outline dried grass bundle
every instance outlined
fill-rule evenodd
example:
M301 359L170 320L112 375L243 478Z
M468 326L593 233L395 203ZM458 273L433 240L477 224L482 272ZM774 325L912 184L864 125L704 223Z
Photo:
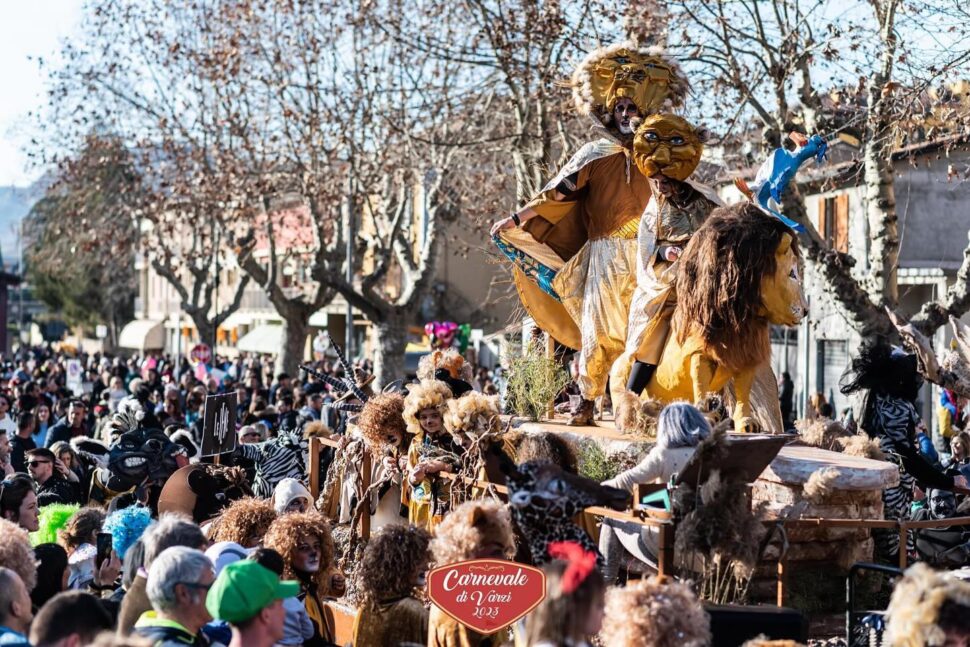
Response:
M838 452L837 440L851 435L840 422L823 418L818 418L813 420L803 419L797 420L794 425L798 431L802 441L808 445Z
M657 419L664 406L662 402L652 399L643 400L632 392L627 391L623 393L619 400L614 406L616 412L615 421L618 430L642 440L653 441L656 437L656 431Z
M882 461L886 460L885 455L881 449L878 440L868 437L864 432L850 436L837 439L838 448L843 452L848 455L857 456Z
M833 484L841 475L840 471L836 468L830 467L828 468L820 469L813 472L803 487L803 492L807 500L816 505L823 503L835 490Z
M546 358L540 348L530 347L529 351L524 355L511 360L507 391L509 407L518 415L533 421L539 420L555 397L563 390L570 381L569 373L555 360Z

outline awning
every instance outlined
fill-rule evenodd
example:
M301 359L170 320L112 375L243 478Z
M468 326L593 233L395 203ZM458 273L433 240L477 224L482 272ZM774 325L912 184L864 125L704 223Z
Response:
M152 350L163 350L165 337L163 322L159 321L143 319L137 319L126 324L119 335L119 347L141 351Z
M236 345L239 351L274 354L280 351L283 328L278 325L263 324L258 326L239 339Z
M308 321L309 326L320 328L327 328L329 314L326 309L321 309L311 315Z

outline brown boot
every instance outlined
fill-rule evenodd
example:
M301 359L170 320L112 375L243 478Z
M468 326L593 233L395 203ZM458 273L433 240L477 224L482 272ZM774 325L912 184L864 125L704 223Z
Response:
M573 411L571 416L567 422L567 426L594 426L594 403L592 400L582 399L578 407Z

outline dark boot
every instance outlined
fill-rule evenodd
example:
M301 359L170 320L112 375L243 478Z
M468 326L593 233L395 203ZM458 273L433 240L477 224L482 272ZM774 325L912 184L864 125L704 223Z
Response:
M658 365L649 364L639 361L634 362L627 385L627 389L639 396L649 383Z
M567 422L569 426L594 426L594 402L591 400L582 399L578 407L573 411L571 416Z

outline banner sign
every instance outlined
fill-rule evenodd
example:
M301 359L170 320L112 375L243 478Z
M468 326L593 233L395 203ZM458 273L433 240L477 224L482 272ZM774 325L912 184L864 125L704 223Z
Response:
M498 632L532 611L545 598L545 575L540 569L509 561L494 559L477 559L434 568L428 575L427 586L429 597L441 610L459 622L481 634L488 635Z
M203 432L201 452L201 456L210 456L234 452L237 443L236 424L237 393L235 391L225 394L208 396L205 401L203 424Z

